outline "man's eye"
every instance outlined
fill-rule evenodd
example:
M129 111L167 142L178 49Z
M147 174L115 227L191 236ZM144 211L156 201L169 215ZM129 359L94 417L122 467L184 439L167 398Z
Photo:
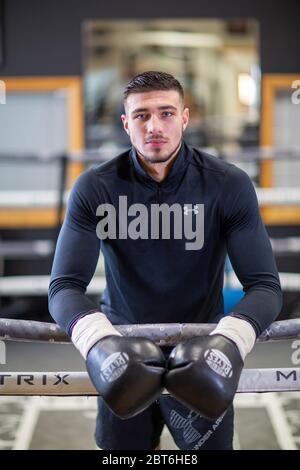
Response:
M163 116L169 117L173 115L173 113L169 111L165 111L164 113L163 111Z
M135 116L135 120L136 119L142 120L145 119L145 114L139 114Z

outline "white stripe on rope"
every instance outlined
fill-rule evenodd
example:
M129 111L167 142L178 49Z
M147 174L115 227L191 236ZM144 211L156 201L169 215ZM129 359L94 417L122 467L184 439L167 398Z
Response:
M0 295L5 296L9 296L11 295L16 297L26 295L34 296L38 296L47 295L50 280L50 276L46 275L41 275L31 276L25 275L27 276L10 276L4 277L0 279ZM106 285L106 281L104 276L95 276L92 280L87 289L87 293L99 295L104 290Z
M300 273L284 273L280 272L279 275L282 289L285 291L297 292L300 291ZM233 270L225 275L225 287L235 290L242 290L242 285ZM0 287L0 293L1 291L1 285Z
M257 194L259 205L300 205L300 189L295 187L290 188L286 187L280 188L255 188Z
M37 395L42 396L83 396L98 395L90 380L87 372L4 372L0 374L0 395L4 395L15 396L20 395L33 396ZM271 368L269 369L244 369L242 373L238 388L238 393L276 392L295 391L300 391L300 368Z

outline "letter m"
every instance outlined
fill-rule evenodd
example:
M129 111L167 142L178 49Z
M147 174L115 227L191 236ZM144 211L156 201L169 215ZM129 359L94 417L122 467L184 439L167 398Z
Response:
M278 382L282 380L282 378L286 380L288 380L292 375L292 380L295 381L297 380L296 370L292 370L292 371L286 374L285 374L281 371L277 370L279 371L276 371L276 381Z

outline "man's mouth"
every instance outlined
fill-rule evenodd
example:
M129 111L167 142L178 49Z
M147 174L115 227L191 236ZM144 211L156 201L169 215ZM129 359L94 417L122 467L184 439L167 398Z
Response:
M167 141L163 139L151 139L146 141L146 144L150 144L152 146L160 146L166 143Z

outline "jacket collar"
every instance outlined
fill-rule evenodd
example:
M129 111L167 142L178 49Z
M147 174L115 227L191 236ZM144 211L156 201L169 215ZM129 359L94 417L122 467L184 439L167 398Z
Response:
M166 187L174 184L181 178L182 174L185 170L191 158L192 150L183 140L179 151L175 161L168 175L165 180L160 183L156 182L145 170L140 163L137 154L136 150L133 146L130 151L130 158L133 163L134 169L138 177L140 177L147 185L147 183L152 186L158 186Z

